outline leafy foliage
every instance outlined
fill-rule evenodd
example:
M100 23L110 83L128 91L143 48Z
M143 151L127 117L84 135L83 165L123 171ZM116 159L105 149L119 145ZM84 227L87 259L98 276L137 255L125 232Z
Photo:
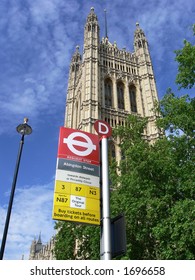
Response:
M157 123L159 127L163 127L165 130L169 129L169 132L174 132L179 133L179 130L185 134L189 136L193 136L195 127L195 122L194 118L195 110L195 99L192 99L187 95L180 97L181 98L176 97L174 93L173 94L170 88L169 88L163 98L158 109L159 113L161 114L162 118L158 119Z
M55 255L58 260L62 260L64 259L68 260L81 259L90 259L92 260L99 259L100 228L98 227L83 225L67 222L57 222L55 227L58 232L56 236L55 248L54 249Z
M195 192L194 188L195 184L194 165L195 159L194 150L195 144L193 131L188 128L192 127L191 122L184 130L187 134L177 135L173 129L171 135L160 139L151 145L143 139L142 134L144 131L145 120L138 119L133 116L129 116L127 127L120 127L115 133L122 138L121 147L124 156L119 166L118 171L121 176L117 176L114 167L111 174L113 184L119 186L112 196L112 206L115 214L119 211L124 211L127 224L127 253L125 258L132 259L193 259L195 256L195 224L194 220L195 206ZM163 117L160 123L161 127L169 129L171 124L175 129L185 128L185 119L178 121L176 114L170 119L170 112L173 108L175 103L181 103L182 108L184 100L180 100L172 95L170 104L170 100L166 95L160 104L159 111L163 111ZM134 140L130 140L128 131L129 126L135 131ZM135 136L141 126L143 131ZM183 115L188 114L188 110L184 110ZM192 122L195 118L192 114ZM192 101L188 100L190 106ZM170 110L164 110L168 107Z
M194 86L195 82L195 45L192 44L186 40L184 40L184 45L182 49L180 50L175 50L176 56L175 60L178 62L178 72L176 80L176 83L180 85L180 89L181 87L186 88L191 88ZM195 34L195 25L193 25L193 26L194 36Z

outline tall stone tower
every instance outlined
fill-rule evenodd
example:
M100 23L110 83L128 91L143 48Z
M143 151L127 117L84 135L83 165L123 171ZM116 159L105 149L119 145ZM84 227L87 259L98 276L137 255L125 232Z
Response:
M84 42L83 55L80 54L78 45L72 59L70 65L67 98L66 105L65 126L89 132L94 134L93 124L98 119L105 120L113 127L119 125L124 125L126 117L130 114L134 114L149 118L149 122L146 131L146 138L152 142L160 136L155 124L156 115L152 110L156 101L158 101L158 97L155 82L152 64L146 37L143 31L137 22L134 37L134 52L130 52L125 49L118 49L116 42L110 43L107 35L100 41L98 18L92 7L87 19L84 30ZM114 143L116 156L120 153L115 142Z

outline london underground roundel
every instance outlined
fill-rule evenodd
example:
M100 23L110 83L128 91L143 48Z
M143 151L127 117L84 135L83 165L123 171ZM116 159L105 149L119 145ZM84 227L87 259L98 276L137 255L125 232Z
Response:
M67 158L72 160L81 161L87 162L93 164L99 164L99 139L97 135L88 133L83 131L73 129L69 128L61 127L60 130L59 142L58 151L58 157L61 158Z

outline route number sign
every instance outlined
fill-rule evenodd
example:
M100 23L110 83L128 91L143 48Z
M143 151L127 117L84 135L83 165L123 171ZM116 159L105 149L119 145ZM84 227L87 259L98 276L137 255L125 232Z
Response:
M99 136L106 136L104 137L108 138L110 137L112 133L112 129L108 123L104 121L101 120L97 120L94 124L95 131L97 132Z

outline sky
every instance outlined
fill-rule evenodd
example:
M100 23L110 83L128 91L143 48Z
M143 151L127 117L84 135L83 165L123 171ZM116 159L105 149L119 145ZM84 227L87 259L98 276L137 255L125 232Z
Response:
M4 259L13 260L28 259L31 242L41 234L42 241L45 245L55 233L54 227L55 223L52 219L52 209L59 127L64 125L65 106L69 67L69 63L77 45L79 45L82 53L83 45L84 26L91 7L94 7L100 26L100 38L104 37L104 8L107 12L108 37L111 43L117 42L118 47L133 51L133 37L137 21L144 31L149 43L150 50L159 98L161 99L169 87L180 96L187 93L194 97L194 91L178 90L175 81L177 71L174 50L182 48L184 38L194 43L192 32L192 25L195 21L195 11L194 0L130 0L8 0L0 0L0 7L0 159L0 242L2 237L20 140L20 136L16 131L16 126L23 122L23 117L28 117L33 133L25 138L11 217L5 250Z

